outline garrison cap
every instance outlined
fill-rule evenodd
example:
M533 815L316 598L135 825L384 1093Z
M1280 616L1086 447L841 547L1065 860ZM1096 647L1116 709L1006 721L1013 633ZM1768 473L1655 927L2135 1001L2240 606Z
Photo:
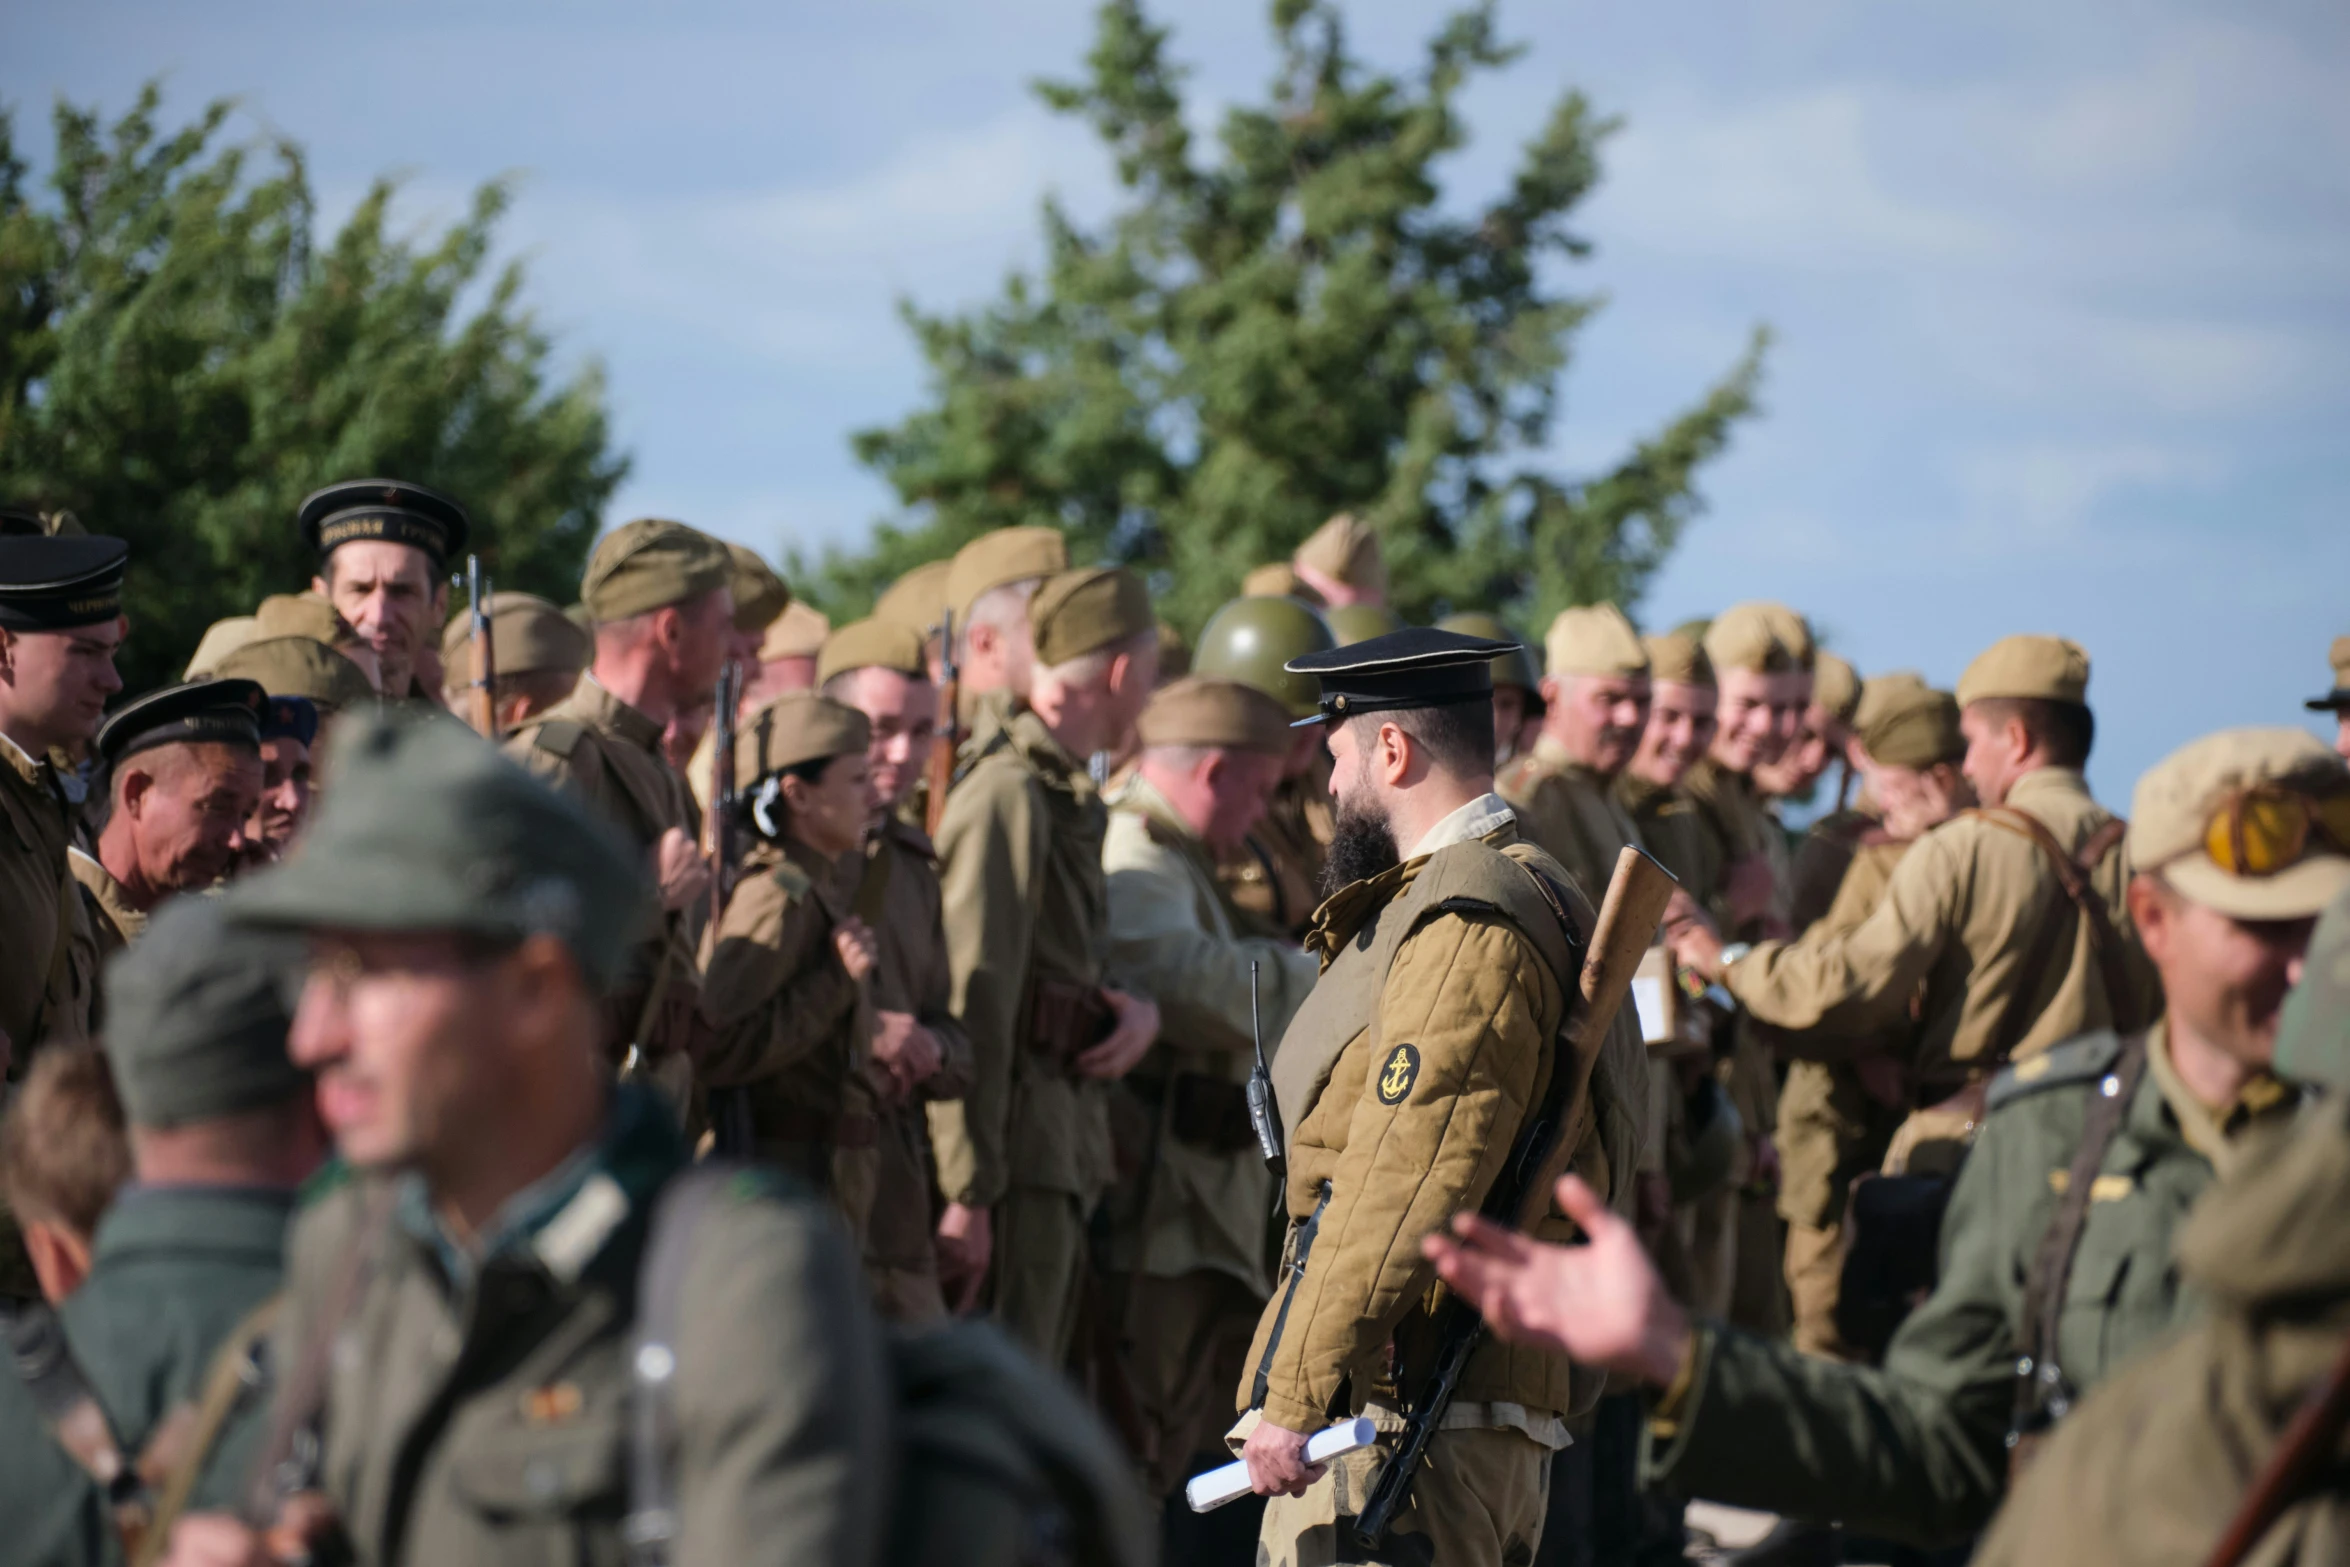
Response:
M2091 661L2082 646L2068 639L2044 635L2015 635L2000 640L1974 659L1962 674L1955 692L1962 707L1987 699L2000 698L2046 700L2085 706Z
M954 564L951 558L927 562L907 570L879 595L871 613L874 618L898 622L925 638L937 632L948 604L948 583Z
M809 691L791 691L776 697L739 723L736 740L736 788L746 794L770 776L807 763L864 752L870 742L870 721L862 711Z
M846 624L826 638L818 655L816 682L820 687L839 674L867 667L882 667L913 678L928 679L927 638L919 631L901 622L876 616Z
M1787 673L1811 669L1815 651L1808 625L1793 610L1771 601L1748 601L1735 605L1714 618L1703 633L1704 648L1716 672L1734 669L1760 673Z
M1328 520L1299 546L1293 558L1296 564L1345 583L1357 591L1384 598L1389 583L1377 531L1350 513L1339 513Z
M830 631L830 621L822 613L801 601L793 601L767 627L758 652L761 662L817 657Z
M121 592L130 546L121 539L95 535L41 536L10 534L0 537L0 627L18 631L60 631L110 621L121 615Z
M1676 631L1664 635L1644 638L1643 647L1648 656L1651 677L1655 681L1711 688L1717 683L1700 638Z
M2194 741L2165 758L2140 779L2134 792L2127 846L2132 863L2139 871L2156 871L2185 898L2233 918L2251 920L2313 918L2350 884L2350 853L2318 831L2308 831L2299 857L2268 874L2237 875L2211 857L2208 847L2218 819L2245 791L2257 786L2314 800L2350 801L2350 768L2313 736L2298 728L2252 727L2224 730Z
M631 521L603 539L594 550L582 582L582 601L595 622L620 621L695 600L731 584L735 569L731 555L719 541L678 521L647 518Z
M734 625L737 632L745 634L766 629L793 601L791 590L781 577L754 551L740 543L728 542L726 547L734 569L730 585L734 604Z
M484 605L490 624L491 651L496 675L503 676L550 670L583 671L592 662L592 638L551 601L536 595L511 590L492 593ZM461 610L449 623L440 642L445 681L453 687L471 680L471 610Z
M87 531L73 512L63 509L43 511L35 506L12 504L0 504L0 536L81 536Z
M958 623L967 618L974 602L988 592L1011 583L1051 577L1068 570L1067 540L1058 529L1045 526L1018 526L993 529L967 542L952 559L944 603L956 613Z
M2282 1078L2339 1092L2350 1088L2350 890L2335 899L2317 921L2306 950L2302 979L2285 1000L2274 1047L2273 1070Z
M1322 594L1300 576L1292 563L1283 561L1259 566L1248 571L1241 581L1240 594L1244 597L1294 597L1316 608L1325 607Z
M139 941L111 958L103 975L106 1012L104 1047L130 1124L158 1129L218 1118L283 1102L302 1092L307 1078L289 1059L287 1041L306 957L303 941L289 934L241 926L229 918L217 897L173 898L157 911Z
M1858 736L1862 747L1876 764L1915 770L1963 759L1967 745L1959 727L1959 704L1951 694L1920 685L1899 685L1884 693Z
M1049 669L1157 628L1146 586L1138 575L1122 567L1094 567L1061 573L1044 583L1029 604L1029 616L1038 664Z
M1382 604L1359 603L1322 610L1322 616L1340 647L1387 635L1405 629L1406 624L1399 613Z
M1454 705L1489 699L1492 688L1491 661L1507 652L1512 644L1432 628L1412 627L1290 661L1290 671L1318 676L1321 687L1318 715L1300 722L1343 721L1361 714Z
M1292 596L1238 598L1220 607L1201 630L1195 651L1191 673L1233 679L1253 686L1285 705L1294 720L1316 713L1320 686L1315 678L1288 669L1291 660L1338 645L1324 618L1313 608Z
M260 740L260 716L268 695L261 685L247 678L212 678L174 685L141 695L121 707L105 721L96 738L97 754L109 767L136 753L164 745L213 743L234 745L258 751Z
M251 641L222 660L214 674L254 682L271 695L297 695L309 698L324 715L331 716L351 707L374 703L378 693L358 664L330 646L307 637L291 636Z
M333 742L328 782L299 856L236 883L221 900L235 919L260 927L472 934L498 941L550 934L571 949L592 989L609 988L653 913L650 882L633 848L585 807L533 778L456 720L436 710L401 709L345 725Z
M1512 652L1497 657L1493 662L1493 677L1496 687L1515 686L1531 693L1539 690L1542 672L1530 648L1495 615L1472 611L1453 614L1436 622L1435 628L1517 645Z
M1163 618L1157 620L1158 648L1158 678L1162 685L1184 677L1190 672L1192 649L1182 632L1170 622Z
M1644 676L1652 673L1647 652L1637 631L1618 606L1605 602L1565 609L1554 620L1545 639L1546 668L1553 677L1590 676Z
M1851 722L1856 731L1866 730L1879 714L1887 710L1886 704L1904 694L1928 689L1927 683L1921 674L1912 670L1897 670L1869 677L1862 681L1860 694Z
M1827 711L1836 722L1848 726L1852 724L1861 697L1861 682L1853 666L1838 655L1822 650L1815 654L1814 671L1813 704Z
M260 716L259 732L262 742L290 737L307 748L315 742L320 722L320 713L316 704L306 696L271 694Z
M2334 638L2329 651L2329 659L2333 674L2333 689L2325 695L2307 700L2304 705L2310 711L2350 711L2350 635Z
M1193 675L1180 678L1155 692L1138 719L1137 732L1142 747L1202 747L1250 751L1285 758L1292 747L1291 721L1287 707L1253 686L1221 677Z
M255 640L299 635L334 647L358 640L357 633L326 598L314 593L268 595L261 603L254 616Z
M183 674L183 679L194 679L214 672L226 657L260 636L257 616L248 615L225 618L214 622L206 629Z
M436 575L464 550L469 534L469 516L454 499L423 486L395 479L372 478L343 481L314 492L301 503L298 513L298 528L322 561L344 543L366 540L393 542L420 549L432 560Z

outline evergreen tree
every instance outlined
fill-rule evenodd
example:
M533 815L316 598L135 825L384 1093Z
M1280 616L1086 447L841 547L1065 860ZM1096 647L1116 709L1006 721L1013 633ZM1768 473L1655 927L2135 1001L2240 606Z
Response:
M1570 218L1600 176L1600 148L1615 127L1575 91L1560 98L1505 191L1470 213L1443 201L1436 168L1467 139L1459 102L1472 77L1515 60L1487 3L1449 18L1411 79L1371 71L1349 52L1340 10L1326 0L1274 0L1272 19L1281 62L1267 102L1230 111L1212 156L1195 149L1168 35L1135 0L1108 0L1080 79L1037 85L1048 106L1087 123L1112 155L1125 198L1104 229L1087 230L1048 200L1042 276L1012 275L995 301L963 315L901 307L930 367L928 404L897 425L856 435L856 453L891 484L907 509L862 553L829 553L806 589L838 612L857 609L899 572L1000 524L1051 522L1069 531L1075 558L1122 560L1146 570L1177 623L1195 627L1256 563L1281 558L1333 512L1352 509L1379 529L1400 611L1416 621L1462 607L1494 607L1538 622L1566 604L1606 597L1632 603L1699 507L1694 475L1753 409L1765 334L1696 403L1603 474L1571 480L1541 466L1572 338L1599 302L1552 288L1544 263L1590 253Z
M561 385L550 381L550 344L520 305L520 269L502 269L469 314L460 306L482 280L507 189L495 182L477 191L468 216L441 235L415 242L388 231L394 183L379 179L328 246L314 247L314 200L299 149L286 140L221 145L232 103L218 101L177 132L159 127L160 92L152 84L111 128L93 111L62 105L55 112L56 158L45 198L29 186L7 113L0 111L0 497L74 511L89 530L131 540L124 675L133 690L174 679L207 623L308 583L315 565L294 527L300 497L335 479L388 474L455 495L473 516L475 547L502 585L572 599L604 505L627 469L610 448L601 372L592 364Z

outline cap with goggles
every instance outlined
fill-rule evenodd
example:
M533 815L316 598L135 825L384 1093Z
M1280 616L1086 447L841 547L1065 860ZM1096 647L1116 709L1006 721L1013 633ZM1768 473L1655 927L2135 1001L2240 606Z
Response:
M2128 846L2132 862L2140 871L2157 871L2182 895L2229 917L2256 921L2312 918L2350 885L2350 769L2311 735L2298 729L2245 727L2212 734L2177 751L2141 778L2134 796Z

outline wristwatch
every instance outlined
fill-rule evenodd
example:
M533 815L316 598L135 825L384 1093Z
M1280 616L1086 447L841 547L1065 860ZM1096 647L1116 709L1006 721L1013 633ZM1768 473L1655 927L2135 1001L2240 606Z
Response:
M1753 949L1753 944L1746 942L1735 942L1725 945L1720 952L1718 962L1720 968L1725 970L1749 954Z

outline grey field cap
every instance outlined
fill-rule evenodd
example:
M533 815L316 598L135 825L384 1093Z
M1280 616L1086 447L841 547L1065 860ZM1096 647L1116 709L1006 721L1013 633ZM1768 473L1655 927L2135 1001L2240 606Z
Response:
M503 940L550 933L569 945L590 985L601 991L614 983L631 948L647 931L652 913L651 884L636 855L613 828L535 779L446 713L394 709L337 731L316 819L294 860L248 879L224 896L235 917L252 924L309 929L467 933Z
M304 1076L289 1060L287 1042L305 952L302 940L289 934L240 926L229 919L218 897L186 896L169 900L157 911L140 940L111 958L103 977L106 1006L104 1046L128 1119L135 1126L162 1128L222 1117L288 1100L303 1088Z

